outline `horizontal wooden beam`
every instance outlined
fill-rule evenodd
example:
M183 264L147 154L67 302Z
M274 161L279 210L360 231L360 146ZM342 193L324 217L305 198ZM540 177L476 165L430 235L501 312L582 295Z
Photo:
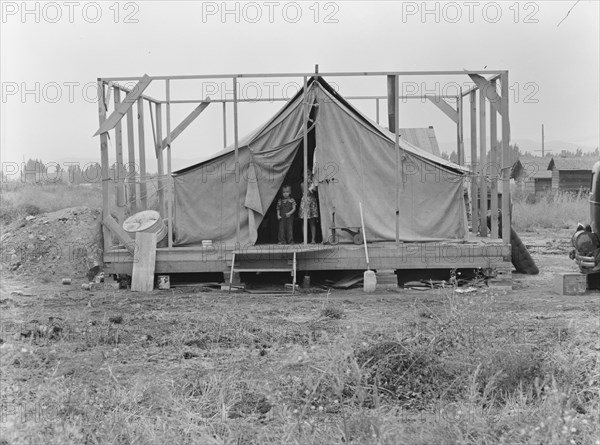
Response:
M107 215L102 221L103 225L112 232L123 245L132 256L134 252L134 246L135 242L125 230L121 226L111 215Z
M441 97L434 97L428 96L427 99L431 101L435 105L454 122L458 124L459 120L458 111L456 110Z
M205 101L196 107L166 138L162 140L162 145L161 147L163 150L179 136L198 116L207 108L210 103L209 101Z
M474 71L468 70L451 70L449 71L409 71L355 72L339 72L319 73L318 75L322 77L383 76L393 75L406 76L416 76L429 75L433 76L444 75L488 74L495 75L501 75L505 70L478 70ZM151 80L182 80L231 78L262 78L285 77L311 77L315 75L314 71L307 73L263 73L241 74L221 74L199 75L174 75L152 76ZM142 79L142 77L136 76L130 76L126 77L109 77L99 78L100 81L137 81Z
M117 83L113 83L112 86L126 93L129 93L133 91L133 89L120 85ZM155 103L161 103L162 101L152 97L146 94L141 94L140 97L148 101Z
M289 101L291 97L277 97L273 98L267 98L249 99L239 98L236 102L272 102ZM456 99L457 96L453 95L429 96L431 95L413 95L409 96L399 96L399 99L420 99L422 100L430 98L438 98L438 97L450 99ZM387 99L387 96L381 95L382 96L370 95L365 96L344 96L344 99L351 100L374 100ZM207 99L186 99L182 100L171 100L170 104L191 104L204 102ZM211 99L211 102L220 103L233 103L233 99ZM165 101L161 101L161 103L168 103Z
M123 101L116 108L106 120L101 124L99 128L93 136L108 132L113 129L116 125L125 115L152 81L148 75L144 75L135 87L127 95Z

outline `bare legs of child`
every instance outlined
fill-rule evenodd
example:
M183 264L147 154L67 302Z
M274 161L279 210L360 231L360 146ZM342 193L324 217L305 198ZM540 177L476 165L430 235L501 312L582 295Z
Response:
M310 227L311 239L311 244L316 244L316 235L317 231L316 226L316 218L309 218L308 221Z

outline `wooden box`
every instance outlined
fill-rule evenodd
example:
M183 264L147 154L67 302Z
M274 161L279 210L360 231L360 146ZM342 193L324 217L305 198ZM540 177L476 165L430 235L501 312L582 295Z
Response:
M554 291L560 295L580 295L586 293L587 283L586 275L579 273L557 273L554 278Z

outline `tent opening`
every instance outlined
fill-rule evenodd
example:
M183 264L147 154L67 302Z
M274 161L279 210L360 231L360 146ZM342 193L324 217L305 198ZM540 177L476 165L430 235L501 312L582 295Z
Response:
M295 156L288 170L282 185L289 185L292 189L292 197L296 201L297 209L294 218L294 243L304 243L303 232L303 220L299 215L299 209L302 197L302 191L301 184L304 180L303 169L303 142L300 142ZM272 202L261 223L258 228L258 234L256 244L277 244L279 223L276 208L278 199L281 197L281 188ZM310 112L309 129L307 136L307 170L310 175L313 170L316 135L315 136L316 125L312 125L316 118L317 110L317 106L313 105ZM320 227L320 220L316 221L316 242L320 244L323 240ZM310 223L308 229L308 240L311 241ZM318 189L315 193L318 201Z

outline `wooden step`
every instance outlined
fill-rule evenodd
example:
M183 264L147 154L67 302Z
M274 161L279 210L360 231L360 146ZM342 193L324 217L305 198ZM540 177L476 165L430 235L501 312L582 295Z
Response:
M261 261L275 261L286 262L292 265L293 259L289 258L271 258L267 257L259 258L261 257L255 258L245 258L241 256L236 255L236 261L254 262ZM232 259L230 256L229 258L225 258L225 261L231 264Z
M291 259L278 259L274 260L270 259L266 260L257 260L240 258L236 256L236 265L241 263L244 264L248 263L250 264L255 263L259 261L265 262L269 261L274 262L284 263L288 264L291 268L293 265L293 260ZM225 260L228 267L231 267L232 263L232 260L233 259L229 258Z
M244 263L244 259L242 258L243 254L238 255L234 252L231 257L231 259L227 259L227 265L231 264L230 271L230 276L228 290L231 291L233 279L235 273L250 272L263 272L267 273L272 272L282 272L289 273L293 276L292 294L295 294L296 286L296 268L297 264L296 257L296 253L294 250L292 260L288 261L289 267L284 268L282 267L265 267L263 264L262 267L240 267L240 263ZM249 258L246 262L250 262Z

